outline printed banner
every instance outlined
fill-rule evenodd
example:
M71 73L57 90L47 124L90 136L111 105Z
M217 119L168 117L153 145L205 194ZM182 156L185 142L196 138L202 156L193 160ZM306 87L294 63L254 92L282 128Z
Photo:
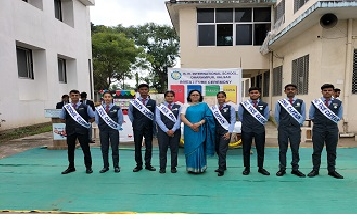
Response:
M180 99L176 97L175 99L183 104L186 103L186 99L189 91L193 89L197 89L200 90L202 95L207 103L212 106L217 104L216 96L219 91L225 91L227 96L227 104L232 106L238 111L238 106L241 101L242 94L240 93L241 87L241 77L242 71L240 68L224 69L205 69L183 68L168 68L168 84L170 89L175 90L182 90L183 86L184 90L183 94L184 98L181 97Z
M64 123L54 123L52 124L53 128L53 140L64 140L68 139L66 138L67 136L65 128L66 128L66 124Z

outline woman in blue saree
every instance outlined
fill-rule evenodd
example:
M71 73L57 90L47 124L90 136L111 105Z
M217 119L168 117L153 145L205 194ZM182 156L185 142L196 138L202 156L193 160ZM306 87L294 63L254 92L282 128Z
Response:
M213 156L214 152L214 126L215 128L214 119L212 113L208 106L206 102L202 102L202 98L201 94L199 90L191 90L188 95L187 100L188 104L183 106L181 113L181 119L184 124L184 150L186 161L186 170L190 173L202 173L206 171L207 167L207 156Z

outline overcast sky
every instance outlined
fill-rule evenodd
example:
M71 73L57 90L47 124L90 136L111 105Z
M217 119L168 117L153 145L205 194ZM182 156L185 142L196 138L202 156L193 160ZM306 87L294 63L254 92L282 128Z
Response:
M164 24L171 25L170 17L169 17L165 3L165 0L95 0L95 6L90 6L91 14L91 22L96 25L117 26L115 25L121 24L126 27L132 25L140 25L151 22L159 24Z

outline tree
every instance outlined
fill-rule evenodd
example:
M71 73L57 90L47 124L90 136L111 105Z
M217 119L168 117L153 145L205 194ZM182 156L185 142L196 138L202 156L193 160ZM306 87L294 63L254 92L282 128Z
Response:
M128 39L124 34L120 33L114 33L108 28L104 26L97 27L92 25L92 29L95 30L92 36L93 67L94 69L93 73L94 79L94 87L96 90L103 89L109 89L113 79L122 80L127 77L132 78L130 71L131 66L135 63L139 54L143 52L143 48L139 47L135 45L134 40Z
M159 93L163 93L167 88L167 71L165 74L164 69L166 67L174 67L176 58L179 57L179 39L175 31L171 26L165 25L159 25L152 23L148 23L148 24L136 26L124 27L121 25L114 27L115 32L125 34L126 36L135 40L135 44L144 48L145 54L142 54L140 59L137 60L136 65L138 65L144 69L146 68L152 70L152 74L146 79L152 82L153 86L157 89Z

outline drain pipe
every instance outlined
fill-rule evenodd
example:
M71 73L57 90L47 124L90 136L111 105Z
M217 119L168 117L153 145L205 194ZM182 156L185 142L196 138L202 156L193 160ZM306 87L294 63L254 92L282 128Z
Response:
M352 68L352 64L351 62L353 58L352 57L352 33L353 19L349 18L347 21L347 36L346 53L345 74L345 82L343 100L343 133L347 133L348 135L349 136L339 136L342 137L354 137L349 135L348 131L348 115L349 99L351 91L351 82L352 78L351 76Z

